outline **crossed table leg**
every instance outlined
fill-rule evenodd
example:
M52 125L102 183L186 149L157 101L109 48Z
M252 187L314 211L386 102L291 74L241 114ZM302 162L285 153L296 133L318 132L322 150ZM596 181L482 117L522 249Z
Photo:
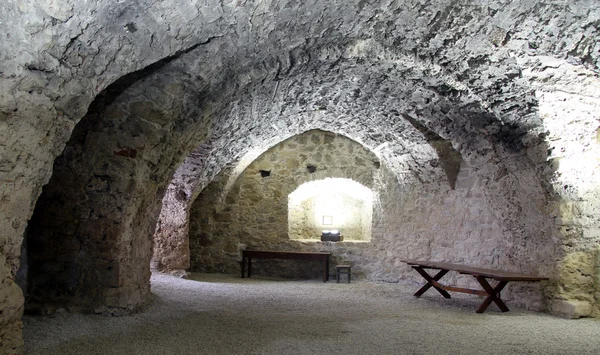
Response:
M502 312L508 312L509 310L505 303L500 299L500 293L505 286L507 285L508 281L499 281L497 285L494 287L491 286L484 277L480 276L474 276L487 293L487 296L476 312L479 313L483 313L492 301L499 307Z
M414 294L415 297L419 297L432 287L434 287L443 297L448 298L452 298L446 291L439 287L433 284L442 278L449 270L441 270L432 278L423 268L414 266L413 267L422 277L426 279L427 283Z
M508 281L499 281L493 288L483 276L474 275L475 278L483 288L485 290L476 290L443 285L438 282L449 270L442 269L433 277L426 272L423 267L413 265L412 267L428 282L414 294L415 297L419 297L433 286L443 297L447 298L451 298L451 297L446 290L480 295L487 296L476 312L482 314L493 301L499 307L502 312L510 311L500 297L500 293L508 283Z

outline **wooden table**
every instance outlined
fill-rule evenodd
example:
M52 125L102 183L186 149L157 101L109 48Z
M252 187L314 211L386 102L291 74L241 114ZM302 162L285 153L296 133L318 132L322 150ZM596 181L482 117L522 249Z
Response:
M252 258L271 259L287 259L310 260L324 261L323 278L323 283L328 281L329 258L331 253L327 252L301 252L279 251L253 250L244 250L242 254L241 271L241 277L244 278L246 261L248 261L248 268L247 273L248 277L251 277L252 262Z
M444 298L451 298L447 291L451 291L487 296L476 312L483 313L489 305L493 302L499 307L502 312L510 311L500 297L500 293L508 283L510 281L538 282L544 280L549 280L545 277L533 276L516 273L497 270L474 267L464 265L440 262L407 260L403 260L419 273L428 282L413 295L419 297L432 287L438 291ZM454 271L459 273L472 275L479 283L484 290L477 290L444 285L438 282L448 271ZM424 270L429 269L439 270L433 277ZM497 281L496 285L492 287L486 279L491 279Z

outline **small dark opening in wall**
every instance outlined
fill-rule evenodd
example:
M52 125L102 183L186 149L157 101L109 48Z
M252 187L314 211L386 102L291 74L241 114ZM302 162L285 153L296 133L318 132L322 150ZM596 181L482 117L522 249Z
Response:
M310 173L314 173L317 169L317 167L315 166L309 165L308 164L307 169L309 172Z
M373 161L373 164L376 169L379 169L381 165L379 161Z
M124 27L124 28L127 32L134 33L138 30L134 23L132 22L128 22Z
M262 178L270 176L271 172L267 170L259 170L261 175L261 177L264 177Z

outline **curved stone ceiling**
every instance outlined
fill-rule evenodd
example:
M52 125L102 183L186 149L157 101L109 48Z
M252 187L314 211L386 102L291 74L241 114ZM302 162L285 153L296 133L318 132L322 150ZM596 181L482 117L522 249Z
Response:
M481 98L503 89L497 85L491 85L498 77L519 75L502 64L514 57L549 55L564 58L597 71L599 48L594 40L598 33L594 20L597 16L598 6L585 1L570 3L568 7L558 4L522 4L484 1L455 5L441 1L424 4L417 1L395 1L367 4L363 2L225 2L207 1L202 3L141 1L115 4L106 0L82 4L66 0L58 2L41 2L37 4L10 2L3 9L3 33L1 45L6 49L1 68L3 89L0 104L4 126L1 139L6 155L2 164L7 180L23 180L25 192L19 200L10 197L9 222L18 224L17 234L21 233L32 208L15 207L32 202L39 193L41 185L49 178L50 163L61 151L74 124L97 93L121 76L171 56L176 57L189 50L199 50L212 42L218 48L202 61L206 68L225 68L229 70L213 70L212 75L230 73L250 62L258 62L271 54L325 42L371 37L384 45L433 61L455 75ZM13 159L11 152L31 152L27 161ZM28 117L38 117L34 125L26 124ZM31 142L47 141L42 149ZM2 230L12 235L11 228ZM36 176L25 181L24 176Z
M431 168L427 161L437 158L419 147L425 143L422 135L409 123L414 120L452 141L475 166L488 160L494 142L501 142L511 149L522 148L522 137L540 124L535 111L535 100L529 88L520 80L513 80L515 89L504 94L503 99L511 100L509 105L495 97L501 107L493 110L494 104L485 100L438 66L414 57L389 51L372 41L359 41L342 46L328 46L296 53L287 53L285 58L267 58L259 69L249 68L236 77L238 82L230 89L233 101L223 108L225 113L217 115L208 142L204 142L181 168L177 175L187 175L186 180L193 184L197 179L190 171L208 172L202 167L216 165L207 161L209 152L221 159L228 156L241 157L251 146L263 151L284 138L314 128L321 128L346 135L374 150L385 148L388 156L423 155L411 158L414 171ZM216 94L212 94L212 110L225 100L215 98ZM515 120L515 111L520 109L522 123ZM423 181L434 181L425 174L419 178ZM181 72L194 73L193 69L177 69ZM509 112L501 112L502 106L509 106ZM496 86L507 84L506 78ZM391 167L398 163L386 161ZM395 167L400 175L403 168Z
M271 131L238 141L241 146L274 137L286 130L280 115L298 123L312 115L322 115L320 96L328 97L323 123L341 122L358 113L377 121L382 131L367 135L359 117L341 132L370 147L382 147L377 143L396 138L401 144L387 148L394 154L414 154L420 150L405 146L406 141L423 143L422 134L405 124L410 117L453 144L466 160L477 165L501 154L492 143L502 142L500 151L538 144L543 138L533 89L544 83L536 71L568 65L589 70L591 78L598 75L600 53L598 20L600 4L588 1L529 3L502 1L476 1L458 4L445 1L313 2L277 1L136 1L117 4L107 0L84 2L69 0L29 2L10 0L0 10L0 151L0 200L0 243L3 247L2 287L18 295L12 279L18 267L18 257L23 234L43 185L50 179L53 162L65 146L75 125L84 115L91 101L112 83L132 87L126 94L139 103L134 87L145 86L146 102L168 96L171 103L160 105L169 112L148 125L164 129L164 136L156 135L155 151L142 157L153 164L167 164L155 178L157 185L165 184L187 153L204 142L202 148L236 157L230 131L238 127L227 117L235 117L236 103L249 124L261 121L251 114L270 97L285 103L282 92L298 102L289 107L312 106L308 111L270 112L276 127L254 127ZM1 325L17 329L23 299L16 297L6 304ZM431 149L424 156L415 156L409 167L419 176L427 176L429 169L419 165L435 156ZM192 134L203 130L185 129L190 125L212 125L208 143ZM148 106L138 103L128 108L133 115L146 116ZM226 161L207 161L204 171L217 171ZM379 112L367 108L402 105L403 110ZM381 97L369 96L360 86L377 87ZM159 151L163 143L176 141L180 147ZM165 96L165 85L184 82ZM402 63L413 63L416 69L403 70ZM288 79L297 80L296 86L285 86ZM291 126L289 134L299 132L301 127ZM309 84L313 90L299 90ZM322 126L307 124L311 128L327 128ZM369 102L366 108L356 102ZM384 72L391 67L395 75Z

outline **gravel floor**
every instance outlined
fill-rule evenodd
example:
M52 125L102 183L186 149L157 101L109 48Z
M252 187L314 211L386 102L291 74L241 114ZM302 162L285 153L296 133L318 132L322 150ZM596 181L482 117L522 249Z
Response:
M156 273L151 280L155 301L146 311L130 316L116 318L60 312L52 316L24 316L24 334L27 354L128 354L408 354L600 354L600 321L593 319L565 320L545 314L514 309L503 314L493 305L483 314L474 313L479 300L466 295L447 300L430 291L419 300L411 296L417 285L356 282L349 284L323 283L317 280L299 281L260 278L242 279L233 275L211 274L191 274L188 280Z

